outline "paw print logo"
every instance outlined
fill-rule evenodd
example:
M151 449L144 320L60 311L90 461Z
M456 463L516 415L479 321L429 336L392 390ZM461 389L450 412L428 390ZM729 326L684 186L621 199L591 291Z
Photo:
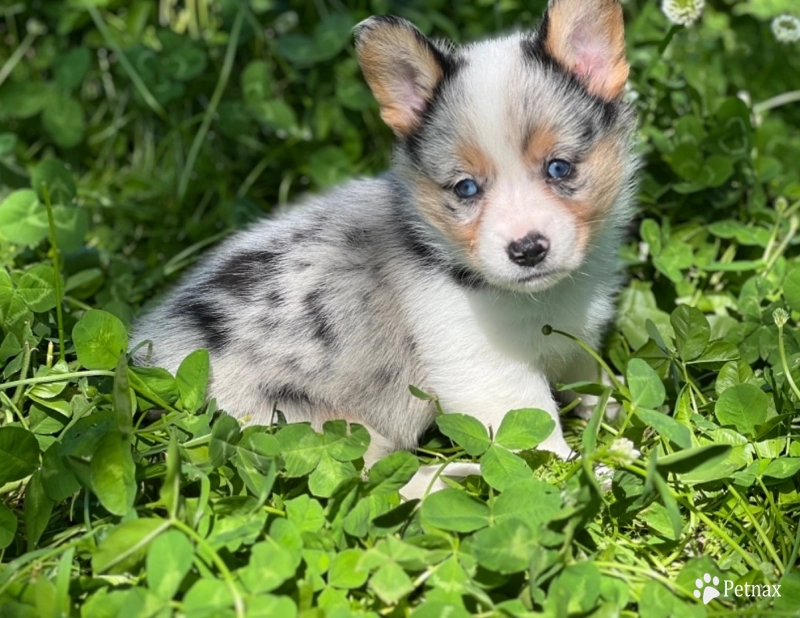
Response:
M711 577L709 573L705 573L702 579L698 578L695 583L697 588L693 593L695 598L700 599L702 595L702 600L705 606L712 600L720 596L720 593L716 587L721 582L717 576Z

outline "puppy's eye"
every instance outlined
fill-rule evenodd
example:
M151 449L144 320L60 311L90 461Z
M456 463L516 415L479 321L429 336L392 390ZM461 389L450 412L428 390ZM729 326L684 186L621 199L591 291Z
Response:
M547 173L550 178L555 179L563 179L571 172L572 166L569 162L559 159L555 159L550 161L547 168Z
M466 179L457 183L454 188L454 191L459 197L464 199L474 197L479 192L479 188L476 182L471 179Z

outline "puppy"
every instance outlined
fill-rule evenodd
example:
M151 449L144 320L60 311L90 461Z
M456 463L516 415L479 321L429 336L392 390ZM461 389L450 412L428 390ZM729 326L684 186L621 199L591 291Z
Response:
M213 369L208 393L228 412L253 423L270 424L276 405L289 422L310 422L319 429L326 420L341 419L367 426L372 438L367 464L395 449L413 448L435 417L435 407L412 396L409 384L435 395L445 410L470 414L495 431L509 409L542 408L556 420L556 429L540 447L566 458L572 453L563 437L551 384L597 378L595 368L570 341L541 334L547 323L597 345L614 312L614 298L622 280L616 255L629 217L636 160L630 149L636 116L622 98L627 76L622 9L617 0L551 0L540 29L458 47L429 40L408 21L390 16L370 17L355 28L359 61L385 121L398 138L391 169L380 178L354 181L238 233L226 241L135 327L132 343L152 340L154 348L140 347L136 361L175 371L184 357L196 348L208 348Z

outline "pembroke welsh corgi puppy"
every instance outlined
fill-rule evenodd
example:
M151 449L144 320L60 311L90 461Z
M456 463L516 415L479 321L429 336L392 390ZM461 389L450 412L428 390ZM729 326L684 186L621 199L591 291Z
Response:
M212 373L208 393L227 412L253 423L270 424L277 406L289 422L310 422L319 429L326 420L341 419L367 426L372 438L367 464L395 449L413 448L435 417L435 406L412 396L410 384L436 396L444 410L469 414L496 430L508 410L539 407L556 419L556 429L540 447L567 458L571 453L558 423L559 408L550 384L596 378L596 367L565 337L544 337L542 327L549 324L596 346L614 313L614 300L622 279L617 254L630 214L636 160L631 147L636 115L623 98L629 68L626 62L622 11L618 0L551 0L539 29L458 47L430 40L406 20L388 16L371 17L355 28L357 56L384 120L398 138L391 169L379 178L354 181L231 236L158 306L138 321L131 343L153 342L137 351L137 362L175 370L187 354L200 347L209 349Z

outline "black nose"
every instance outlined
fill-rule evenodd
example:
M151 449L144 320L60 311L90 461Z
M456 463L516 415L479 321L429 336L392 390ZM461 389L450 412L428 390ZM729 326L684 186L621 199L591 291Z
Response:
M532 233L524 237L509 244L507 250L508 255L512 262L521 266L532 267L541 263L546 257L550 247L549 240L540 234Z

